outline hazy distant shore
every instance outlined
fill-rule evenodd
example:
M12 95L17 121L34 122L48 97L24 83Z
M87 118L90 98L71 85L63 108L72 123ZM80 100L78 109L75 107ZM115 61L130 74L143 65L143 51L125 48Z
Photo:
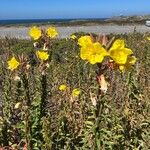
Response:
M132 33L135 29L138 32L144 33L146 32L150 32L150 27L148 27L144 25L123 25L107 24L109 25L105 24L107 25L99 25L81 26L82 25L76 26L62 26L57 27L57 29L59 33L59 38L65 38L69 37L72 33L79 32L87 32L99 34L108 34L113 33L117 34L126 33ZM4 37L14 38L25 39L29 39L30 37L28 35L29 27L25 27L21 26L19 27L11 26L13 27L0 27L0 38L6 38ZM45 26L43 26L41 27L45 28Z

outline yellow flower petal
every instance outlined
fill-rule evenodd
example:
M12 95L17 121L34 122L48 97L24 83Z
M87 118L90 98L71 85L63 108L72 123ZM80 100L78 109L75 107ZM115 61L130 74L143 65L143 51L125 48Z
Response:
M92 40L90 36L81 36L78 40L78 44L83 47L87 47L88 45L92 44Z
M58 34L58 33L55 27L49 27L47 30L47 35L51 38L53 38L57 36Z
M125 71L125 65L120 65L119 68L120 71Z
M114 50L110 51L110 55L113 60L118 64L125 64L127 60L128 55L124 49L117 49L119 50ZM132 54L132 53L131 52L131 54Z
M135 56L129 56L127 62L132 65L134 65L137 59Z
M150 41L150 37L146 37L148 38L146 39Z
M87 60L90 55L91 57L91 51L92 45L88 46L90 47L81 47L80 51L80 55L81 59L86 60Z
M80 55L81 59L89 61L92 64L101 63L103 61L104 57L109 55L109 54L100 43L96 42L97 43L93 43L91 37L89 36L83 36L79 38L78 43L81 47L80 51Z
M82 47L80 51L80 56L83 60L87 60L92 64L101 63L103 61L104 57L109 55L107 51L104 49L100 43L97 42L93 44L88 44L90 45L86 47Z
M111 48L110 47L110 51L112 49L121 49L125 47L125 43L124 40L117 39L113 44Z
M41 51L37 51L36 54L39 59L43 61L44 61L48 60L49 56L48 52L43 51L45 52Z
M80 94L82 92L78 89L73 89L72 94L73 97L78 97Z
M67 87L65 84L63 84L59 86L59 90L61 91L65 91Z
M73 35L72 34L70 38L74 40L77 38L74 34Z
M134 65L136 61L136 57L134 56L128 56L128 58L126 64L122 65L119 65L119 70L123 72L128 70Z
M40 29L37 27L35 26L31 28L29 32L29 35L35 40L37 40L41 37L42 33Z
M6 63L8 63L8 69L10 69L12 71L16 69L17 69L20 64L16 59L15 57L12 57L11 60L10 60Z
M105 56L100 55L102 56L98 55L93 55L89 58L89 62L92 64L101 63L103 61L104 57Z
M132 54L133 54L132 50L128 48L125 48L125 44L123 40L116 40L112 46L109 51L110 56L116 63L121 65L122 63L122 65L126 63L127 61L128 56Z

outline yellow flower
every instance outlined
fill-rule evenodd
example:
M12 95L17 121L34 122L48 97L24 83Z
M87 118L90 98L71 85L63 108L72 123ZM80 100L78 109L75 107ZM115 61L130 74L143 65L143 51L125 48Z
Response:
M91 37L89 36L81 36L78 40L78 44L83 47L86 47L92 44L93 43Z
M59 90L61 91L65 91L67 87L65 84L63 84L59 86Z
M48 52L43 51L45 52L41 51L37 51L36 54L39 59L43 61L46 61L49 57L49 56Z
M37 40L41 37L42 33L40 29L37 27L35 26L31 28L29 32L29 35L35 40Z
M17 69L20 64L16 59L15 57L12 57L11 60L10 60L6 63L8 63L8 69L10 69L12 71L16 69Z
M78 97L80 94L82 92L78 89L73 89L72 94L73 97Z
M117 64L122 65L126 64L128 56L132 54L133 54L132 50L128 48L125 47L125 43L124 40L119 40L119 39L115 41L109 51L110 56Z
M47 35L51 38L53 38L57 36L58 34L58 33L55 27L51 27L47 29Z
M130 69L132 65L134 65L136 61L136 57L134 56L129 56L127 60L126 64L122 65L119 66L119 69L123 72Z
M150 41L150 37L146 37L148 38L146 39Z
M86 60L90 62L92 64L101 63L103 61L104 57L109 55L107 51L104 49L100 43L96 42L97 43L92 44L94 43L88 45L87 47L81 47L80 53L80 57L84 60Z
M74 40L77 38L74 34L73 35L72 34L70 38Z

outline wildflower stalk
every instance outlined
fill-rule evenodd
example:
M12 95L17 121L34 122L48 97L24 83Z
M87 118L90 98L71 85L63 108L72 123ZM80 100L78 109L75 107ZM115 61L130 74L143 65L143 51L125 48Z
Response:
M50 125L50 120L49 122L48 118L44 117L42 119L42 129L43 139L45 143L44 144L44 149L49 150L53 149L52 148L52 142L50 136L51 138L50 131L50 127L49 129Z
M3 140L2 142L4 146L8 146L9 145L8 134L8 124L6 120L3 121L2 131L0 132L2 132Z
M19 98L21 94L21 81L18 81L17 83L16 96L16 102L20 101L19 100Z
M39 131L40 131L38 135L38 137L43 143L45 140L45 136L46 138L45 132L46 134L45 130L43 133L44 128L43 130L44 124L43 126L43 121L46 116L46 106L47 92L47 78L45 72L43 75L42 73L41 80L41 96L39 110L40 108L39 112L40 112L38 120L38 126L37 126ZM41 133L42 131L42 135Z
M26 74L23 74L22 78L23 84L25 91L26 108L25 113L25 132L27 145L27 149L29 150L33 150L32 137L32 126L30 112L31 106L31 102L29 88L29 84L28 79Z
M42 76L41 83L42 89L41 98L40 111L40 118L43 118L41 117L46 116L46 106L47 92L47 79L46 74L43 74Z
M104 67L106 66L102 67L104 66L100 63L97 64L98 68L97 77L98 84L97 99L96 108L94 109L95 123L95 134L94 132L95 136L94 147L96 149L98 149L102 147L98 147L97 140L101 141L100 140L100 130L101 116L104 109L104 102L103 97L104 99L104 94L101 90L101 85L99 83L99 79L101 76L102 75L103 75L106 68Z
M8 121L11 115L10 109L11 103L11 93L12 89L10 88L12 87L11 74L10 76L4 71L6 70L3 70L4 76L6 76L4 81L2 83L2 88L3 86L2 91L3 93L1 98L3 98L0 100L3 100L3 104L2 113L3 119L2 132L1 130L2 134L3 140L2 142L4 146L8 146L9 144L9 136L8 132L9 128L8 129L9 125ZM8 75L8 79L7 77Z

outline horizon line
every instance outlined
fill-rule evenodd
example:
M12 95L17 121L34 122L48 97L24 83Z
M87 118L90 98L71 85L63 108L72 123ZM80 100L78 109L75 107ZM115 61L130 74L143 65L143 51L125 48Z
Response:
M127 15L120 14L120 15L109 16L105 17L74 17L70 18L72 17L68 18L15 18L1 19L0 20L60 20L67 19L65 20L69 19L67 20L71 19L69 20L74 19L78 20L85 19L104 19L116 17L122 17L120 16L128 17L132 16L130 17L135 16L149 16L150 14L141 14Z

